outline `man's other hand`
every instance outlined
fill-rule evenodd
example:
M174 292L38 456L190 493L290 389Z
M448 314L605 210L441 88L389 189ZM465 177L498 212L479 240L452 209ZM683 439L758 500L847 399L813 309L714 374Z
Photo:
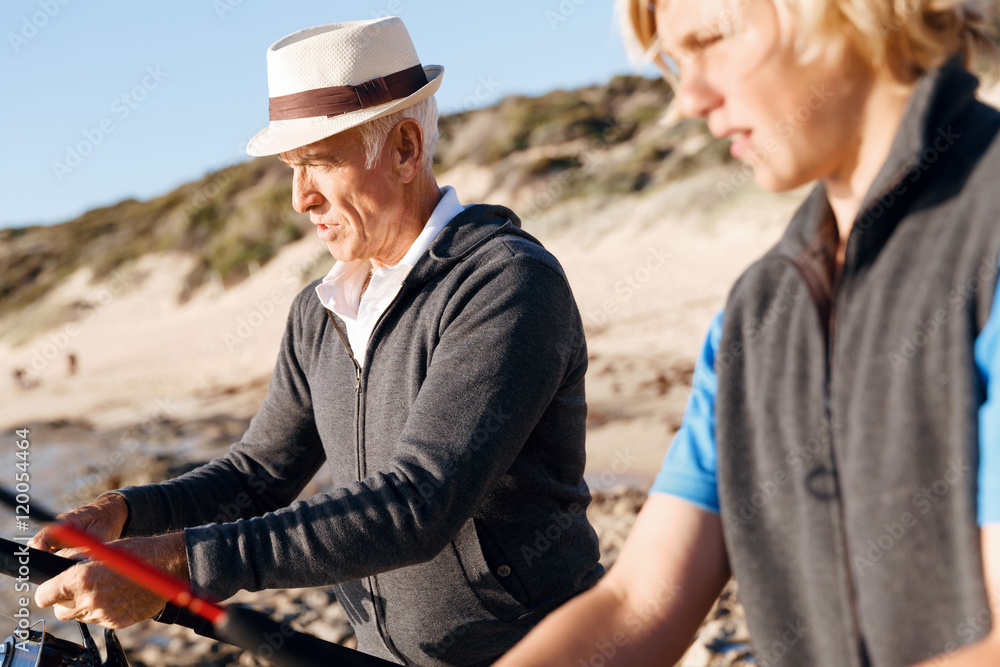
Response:
M133 583L101 563L84 560L38 587L35 596L36 605L43 608L53 606L56 617L61 620L77 620L87 623L96 623L108 628L119 629L154 616L162 609L168 600ZM111 545L128 551L145 562L189 584L188 567L183 533L179 532L161 536L118 540ZM77 558L89 556L85 549L67 549L58 553L63 557Z
M59 515L57 519L69 521L103 542L115 540L120 537L128 516L128 506L123 496L116 493L102 495L91 502ZM54 538L51 527L46 527L37 533L28 544L29 547L48 552L58 548L67 546Z

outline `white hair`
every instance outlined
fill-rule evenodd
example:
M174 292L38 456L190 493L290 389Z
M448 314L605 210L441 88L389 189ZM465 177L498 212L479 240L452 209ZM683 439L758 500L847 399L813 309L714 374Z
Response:
M431 172L434 153L439 135L438 128L438 108L435 96L432 95L423 101L392 114L378 118L358 126L366 150L366 169L372 169L378 164L389 134L403 119L410 118L416 120L421 127L423 135L423 168Z

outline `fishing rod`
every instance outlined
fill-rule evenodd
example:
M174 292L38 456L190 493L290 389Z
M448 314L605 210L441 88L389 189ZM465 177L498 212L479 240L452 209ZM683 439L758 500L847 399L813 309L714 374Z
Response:
M130 553L102 542L69 521L60 521L50 512L32 503L28 509L28 516L36 521L52 525L53 537L65 545L88 548L92 560L100 562L131 581L169 600L167 607L155 618L161 622L177 624L193 629L199 634L236 646L280 667L377 667L396 664L292 629L285 623L280 623L263 613L242 605L222 606L192 591L181 581L145 563ZM74 565L75 561L4 540L0 573L21 577L21 566L27 561L27 579L33 583L41 583ZM0 502L13 508L17 505L14 494L0 485ZM81 623L86 643L90 636ZM0 663L6 667L5 657Z
M26 580L30 583L40 585L75 565L77 561L51 553L28 547L4 538L0 538L0 574L22 581ZM202 636L212 639L218 640L214 633L212 624L206 619L168 602L162 611L152 620L169 625L179 625L187 628Z

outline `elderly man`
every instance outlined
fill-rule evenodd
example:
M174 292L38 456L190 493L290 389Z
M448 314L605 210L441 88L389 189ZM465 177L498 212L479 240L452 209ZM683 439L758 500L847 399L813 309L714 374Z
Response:
M107 538L130 537L120 543L220 600L246 589L333 585L357 632L359 650L407 665L481 665L497 659L555 606L594 584L601 574L596 537L586 520L584 375L588 359L578 310L559 263L520 227L515 214L499 206L461 206L453 188L439 189L431 167L438 118L433 94L441 83L442 67L421 67L403 23L391 18L316 27L287 36L268 50L271 124L247 146L252 155L278 154L294 171L293 207L307 213L338 263L324 279L306 288L294 301L267 397L244 437L227 455L173 481L112 492L68 514ZM36 602L56 606L57 616L121 627L156 614L165 601L136 588L97 564L84 564L39 587ZM330 464L336 490L293 502L325 460ZM44 530L34 541L39 548L58 547Z

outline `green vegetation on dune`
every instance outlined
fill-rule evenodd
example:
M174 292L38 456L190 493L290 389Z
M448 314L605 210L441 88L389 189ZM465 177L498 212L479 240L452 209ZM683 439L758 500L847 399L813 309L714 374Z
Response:
M727 192L706 191L704 185L693 189L700 206L718 204L749 179L734 165L725 141L712 140L702 121L661 122L674 93L664 81L621 75L606 84L572 91L557 90L536 98L509 96L494 106L442 117L435 167L439 174L460 166L479 167L487 176L491 202L511 204L526 221L560 202L575 198L596 198L640 192L701 174L720 166L730 166L722 179L708 188ZM178 297L183 300L211 280L230 286L245 278L254 265L264 266L285 245L312 229L306 217L291 210L291 171L275 158L262 158L215 172L149 201L124 200L115 205L90 211L64 224L0 230L0 318L34 303L78 269L89 267L97 279L108 277L116 268L151 252L174 251L190 255L195 262Z
M530 216L567 198L636 192L729 160L728 154L708 138L703 123L688 122L667 126L660 121L673 93L664 82L637 77L617 77L607 84L573 91L555 91L537 98L511 96L494 106L441 118L441 137L434 165L440 173L459 165L487 167L493 180L493 189L527 193L511 205ZM89 267L97 279L109 276L116 268L149 253L167 251L183 252L195 259L179 297L182 301L210 280L230 286L245 278L254 265L264 266L286 244L301 237L311 227L307 218L291 209L291 171L275 158L262 158L215 172L150 201L126 200L58 225L0 230L0 318L33 303L79 269Z
M189 291L205 283L216 273L225 284L233 284L246 276L250 262L265 263L285 244L301 237L309 226L308 220L292 211L290 205L290 182L286 167L275 159L258 159L217 172L147 202L126 200L112 206L88 211L76 219L56 225L0 230L0 262L5 267L0 277L0 316L15 311L38 299L79 268L90 267L95 279L105 278L122 265L154 251L176 251L192 255L197 266L186 278Z
M703 122L691 121L669 124L661 122L674 93L664 81L619 75L606 85L571 91L554 91L538 98L509 97L489 109L475 110L442 119L441 140L435 163L441 172L463 164L489 168L494 187L525 188L537 194L527 198L527 208L535 212L572 197L632 193L688 176L701 169L729 163L731 159L723 143L711 141Z
M446 117L441 121L441 141L436 162L440 169L445 170L464 162L480 165L493 165L518 152L533 148L552 147L580 140L609 144L619 144L628 140L640 129L655 124L672 98L672 92L664 82L637 77L618 76L607 85L571 91L557 90L537 98L509 96L492 108L471 111Z

